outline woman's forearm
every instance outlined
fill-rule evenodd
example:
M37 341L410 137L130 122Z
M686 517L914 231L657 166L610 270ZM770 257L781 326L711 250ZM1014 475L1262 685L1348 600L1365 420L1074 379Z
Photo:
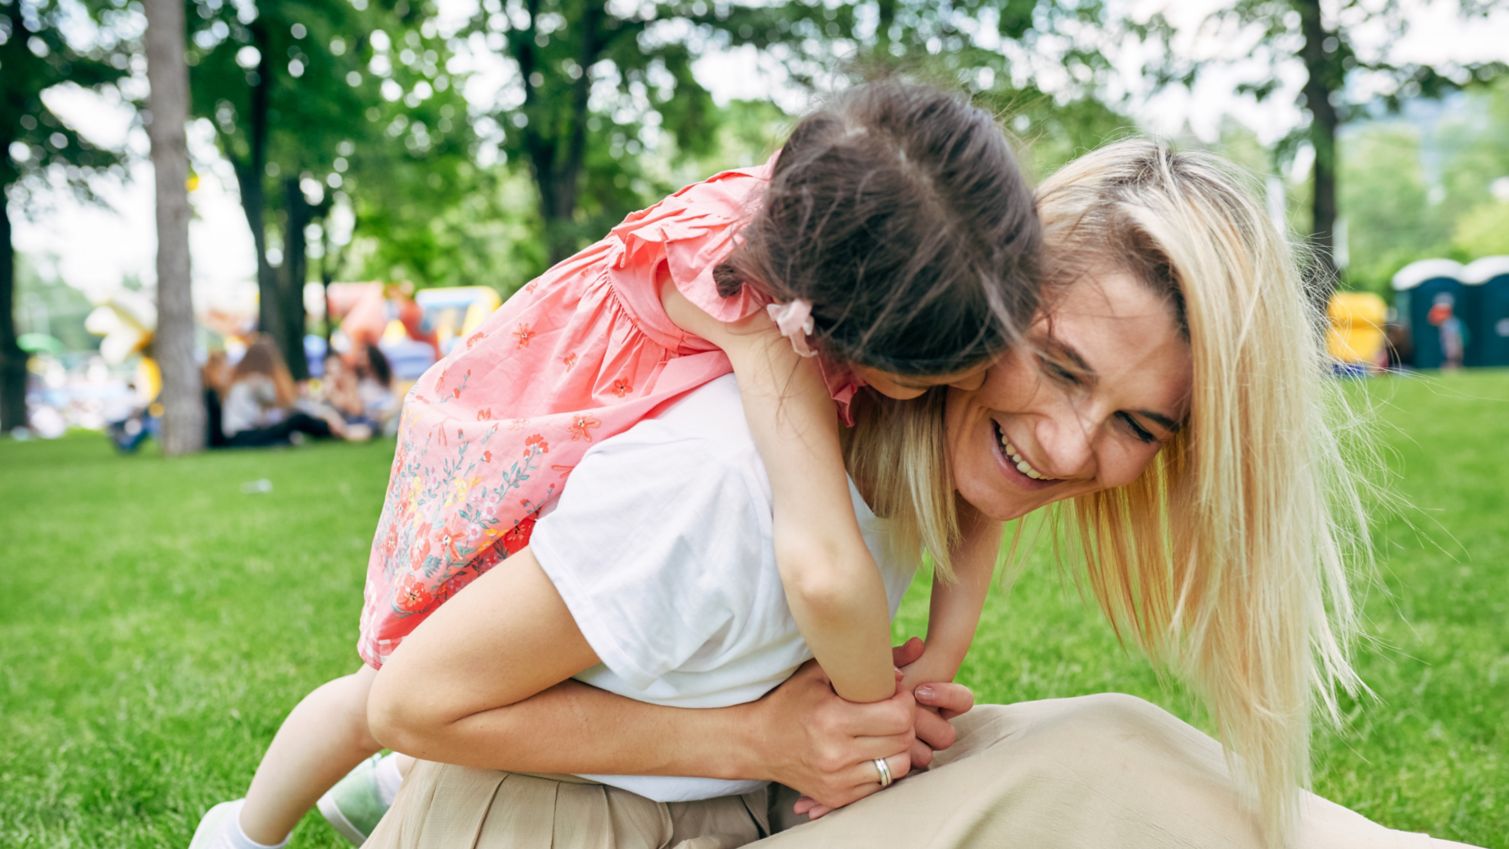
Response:
M921 714L909 694L902 693L885 702L857 705L838 698L817 664L809 664L758 702L713 709L672 708L635 701L568 680L512 705L475 712L448 724L441 733L421 735L417 751L398 744L397 749L425 759L520 772L694 776L780 782L835 808L876 790L872 759L888 757L893 775L901 778L912 766Z
M522 772L663 775L687 775L731 779L770 779L756 752L760 747L751 704L719 709L688 709L659 706L624 698L569 679L516 704L472 714L452 724L444 740L432 740L420 757L462 765Z

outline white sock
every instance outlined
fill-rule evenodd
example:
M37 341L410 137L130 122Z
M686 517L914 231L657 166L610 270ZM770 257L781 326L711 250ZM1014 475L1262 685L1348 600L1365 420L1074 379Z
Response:
M225 836L230 849L282 849L288 842L287 834L280 842L272 844L265 844L257 842L248 837L243 830L239 821L245 799L236 802L226 818Z
M397 765L397 754L390 753L379 760L374 773L378 795L384 805L391 806L402 784L403 777Z

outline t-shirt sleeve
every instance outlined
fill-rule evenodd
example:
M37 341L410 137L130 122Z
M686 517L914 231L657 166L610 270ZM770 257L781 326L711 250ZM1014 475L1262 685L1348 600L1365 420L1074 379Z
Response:
M668 277L686 299L720 322L733 323L763 308L765 300L749 286L736 295L728 298L718 294L713 270L736 248L738 233L757 211L769 178L769 165L723 172L699 183L692 184L651 207L631 215L611 232L625 246L616 263L617 270L636 269L664 264Z
M648 444L620 439L590 450L571 476L556 509L538 521L530 541L533 553L561 596L586 639L608 670L641 690L685 662L730 627L740 576L756 568L769 542L770 506L746 468L700 452L684 441Z

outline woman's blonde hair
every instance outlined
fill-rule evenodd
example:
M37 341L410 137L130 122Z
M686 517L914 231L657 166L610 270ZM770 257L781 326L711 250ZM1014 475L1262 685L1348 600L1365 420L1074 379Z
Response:
M940 386L913 400L899 401L864 392L853 399L854 427L843 432L846 468L871 509L879 516L888 517L890 543L897 552L929 554L936 574L948 581L954 577L950 555L962 538L958 504L944 438L943 417L946 393Z
M1337 688L1353 691L1360 684L1346 656L1356 619L1346 577L1349 553L1367 557L1366 522L1356 482L1344 463L1332 416L1344 410L1323 344L1321 314L1300 278L1289 242L1270 221L1248 179L1218 156L1175 152L1161 142L1133 139L1106 146L1067 165L1040 187L1039 207L1051 256L1050 285L1067 282L1096 264L1130 270L1172 298L1189 340L1193 369L1189 422L1133 485L1075 498L1068 507L1087 561L1091 588L1119 633L1187 677L1208 703L1221 736L1255 781L1265 826L1277 842L1289 831L1297 798L1294 790L1308 782L1310 717L1316 700L1335 717Z
M1058 515L1074 526L1093 593L1118 633L1188 680L1208 704L1222 739L1253 781L1264 827L1276 844L1290 831L1299 788L1308 781L1310 720L1316 701L1335 717L1338 691L1360 686L1346 653L1356 623L1345 567L1352 555L1367 558L1366 524L1356 481L1344 464L1332 415L1345 412L1324 351L1319 314L1297 272L1290 244L1270 222L1250 181L1217 156L1173 151L1163 143L1133 138L1106 146L1065 166L1040 187L1037 204L1044 228L1046 303L1056 289L1108 268L1132 273L1167 298L1189 343L1193 366L1189 420L1135 483L1067 501ZM889 443L882 463L861 461L856 437L850 452L862 491L893 491L892 504L912 539L930 547L957 539L957 517L936 505L952 505L952 480L939 473L930 489L909 466L927 452L942 452L941 405L936 398L925 404L888 405L868 412L864 450Z

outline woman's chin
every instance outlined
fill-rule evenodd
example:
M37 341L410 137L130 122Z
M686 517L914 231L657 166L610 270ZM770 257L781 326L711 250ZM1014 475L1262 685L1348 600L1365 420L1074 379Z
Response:
M995 521L1007 521L1019 518L1041 507L1073 493L1059 493L1064 481L1039 480L1031 478L1019 470L1006 456L997 436L995 426L987 425L981 444L990 446L983 452L975 454L976 460L968 466L969 474L956 474L956 481L960 496L977 511Z

